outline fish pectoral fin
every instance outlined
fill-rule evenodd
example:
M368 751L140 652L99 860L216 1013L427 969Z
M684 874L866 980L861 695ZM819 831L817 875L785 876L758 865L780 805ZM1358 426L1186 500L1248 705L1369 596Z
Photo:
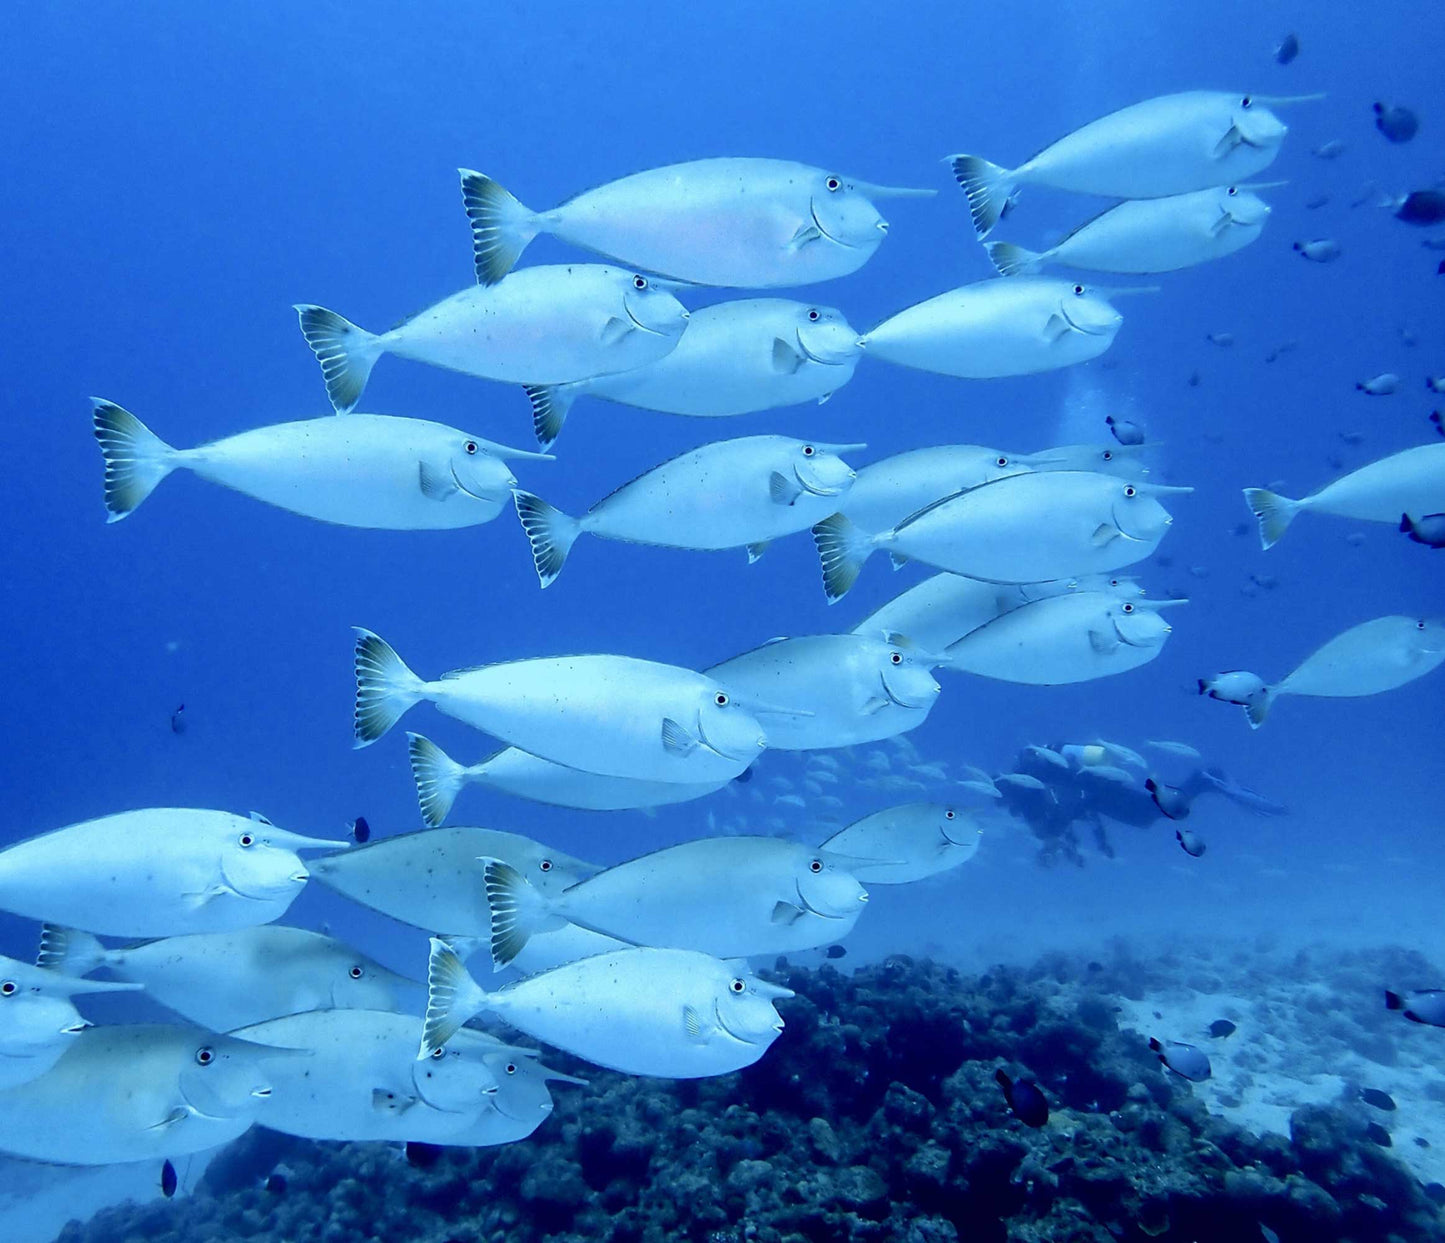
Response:
M220 882L203 891L188 893L183 896L188 905L194 910L199 910L215 899L223 897L240 897L239 893L231 887Z
M1115 637L1097 629L1092 629L1088 632L1091 649L1098 655L1109 655L1120 647L1120 643Z
M833 396L833 391L825 393L817 399L817 404L820 405L827 403Z
M1210 230L1212 236L1217 238L1223 235L1235 221L1228 211L1221 211L1219 218L1215 221Z
M765 540L751 543L746 546L746 550L748 559L748 564L752 564L759 560L770 546L771 540Z
M661 738L664 749L672 754L683 756L691 754L699 745L697 738L684 727L671 718L667 718L662 722Z
M372 1107L375 1112L387 1114L401 1114L407 1112L418 1103L418 1098L381 1088L374 1088L372 1095Z
M438 470L423 460L419 465L419 485L423 494L432 500L445 501L460 490L450 470Z
M683 1009L683 1025L685 1033L690 1040L700 1042L704 1041L704 1029L702 1017L699 1011L693 1005L686 1005Z
M600 334L600 340L603 345L609 347L613 346L625 339L628 334L635 330L635 326L627 319L613 316L605 323Z
M163 1131L175 1126L190 1116L191 1111L183 1106L177 1106L158 1122L145 1129L152 1131Z
M1100 523L1091 536L1091 543L1096 547L1103 547L1119 537L1122 533L1118 527L1110 523Z
M823 235L817 224L810 219L799 226L796 232L786 245L789 250L796 250L813 241L821 239Z
M866 700L859 710L861 715L870 716L880 711L887 706L890 701L886 696L874 696Z
M1051 344L1060 341L1075 329L1068 319L1061 314L1055 313L1049 317L1044 326L1042 334L1045 340Z
M796 922L806 914L803 908L781 900L776 903L771 916L771 921L774 925L789 926Z
M792 479L778 471L772 471L769 478L769 488L770 498L774 503L791 506L802 493L802 489L795 479Z
M779 336L773 340L771 358L773 370L778 374L791 375L796 373L806 361L806 357L794 346Z
M1245 141L1244 137L1238 127L1232 125L1221 138L1214 148L1213 155L1215 159L1222 159L1226 157Z

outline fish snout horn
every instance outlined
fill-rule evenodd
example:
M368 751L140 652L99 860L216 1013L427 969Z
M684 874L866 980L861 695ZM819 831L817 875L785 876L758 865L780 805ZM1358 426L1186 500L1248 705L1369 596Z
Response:
M856 452L866 450L868 446L867 442L851 443L827 443L814 441L810 442L815 449L839 455L850 452Z
M1195 490L1192 486L1144 483L1135 485L1138 490L1153 496L1182 495L1192 494Z
M1254 94L1250 96L1252 102L1272 106L1321 101L1327 97L1325 92L1315 92L1317 93L1289 96L1279 96Z
M853 179L852 184L855 189L871 197L880 198L920 198L937 196L938 190L931 188L894 187Z

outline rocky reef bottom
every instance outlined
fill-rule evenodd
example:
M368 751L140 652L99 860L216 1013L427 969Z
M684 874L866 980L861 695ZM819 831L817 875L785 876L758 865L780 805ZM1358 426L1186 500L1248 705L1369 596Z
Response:
M395 1147L372 1144L310 1144L255 1129L215 1160L192 1195L118 1207L64 1229L58 1243L358 1243L487 1243L697 1240L701 1243L820 1243L825 1240L903 1240L914 1243L1246 1242L1274 1238L1286 1243L1445 1241L1445 1187L1423 1183L1381 1144L1377 1117L1353 1092L1293 1111L1285 1134L1256 1135L1210 1113L1190 1083L1164 1071L1140 1031L1124 1025L1121 998L1143 996L1142 968L1124 957L1086 964L1061 958L972 976L902 956L850 973L778 963L772 975L799 994L781 1006L787 1030L761 1063L740 1074L696 1083L635 1079L571 1064L592 1086L558 1091L556 1113L530 1141L490 1150L445 1149L414 1165ZM1040 1084L1052 1108L1048 1125L1032 1130L1013 1116L994 1077L999 1067Z

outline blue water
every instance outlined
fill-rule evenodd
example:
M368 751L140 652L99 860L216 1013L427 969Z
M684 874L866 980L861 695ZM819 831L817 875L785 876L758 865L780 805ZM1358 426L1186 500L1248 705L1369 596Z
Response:
M1219 263L1160 278L1162 292L1121 302L1125 325L1105 358L1071 371L991 383L952 380L867 361L832 403L704 423L587 400L576 406L552 463L520 463L522 482L573 513L651 465L707 440L771 431L870 444L860 462L924 444L977 441L1017 452L1103 435L1102 412L1128 413L1164 444L1153 477L1191 485L1157 563L1140 567L1152 594L1188 593L1164 656L1137 673L1077 687L1031 688L945 675L941 704L912 740L926 758L1004 769L1025 742L1180 738L1293 810L1289 820L1257 822L1219 802L1199 818L1212 852L1196 864L1162 831L1117 833L1122 863L1042 873L1025 837L1001 837L923 913L891 894L859 926L860 945L882 952L925 936L947 951L1077 944L1114 930L1284 928L1346 912L1374 937L1418 930L1438 905L1442 674L1370 700L1282 702L1264 731L1192 693L1196 676L1239 666L1277 677L1329 636L1374 615L1445 610L1444 559L1383 526L1305 517L1277 549L1261 553L1238 489L1277 480L1297 496L1350 467L1433 437L1424 375L1445 371L1439 255L1373 204L1350 208L1368 181L1391 193L1428 186L1442 173L1439 62L1445 15L1430 5L1027 3L998 8L944 4L517 5L32 5L7 12L0 152L5 380L4 711L0 726L0 842L128 807L174 805L262 811L287 828L336 836L359 813L382 835L420 828L400 729L367 751L351 750L351 625L379 631L421 672L535 655L604 650L703 668L773 636L843 630L921 575L871 563L854 593L830 609L805 535L779 542L763 561L587 540L544 594L513 516L456 533L376 533L317 524L178 473L124 523L107 527L87 396L113 398L178 446L329 410L290 304L316 301L378 330L472 281L470 243L454 169L482 168L536 209L631 171L713 154L790 157L883 183L937 186L936 199L886 203L892 231L861 273L796 295L839 306L859 329L941 290L993 275L940 156L966 150L1012 165L1068 130L1128 102L1193 87L1329 97L1279 110L1292 130L1268 179L1288 178L1261 241ZM452 819L519 830L604 863L701 832L708 809L737 814L726 795L652 816L563 812L470 788ZM376 368L363 408L434 419L530 448L529 410L521 391L386 357ZM423 941L310 892L294 910L419 971ZM1037 247L1094 213L1095 200L1031 189L997 235ZM468 762L492 750L490 741L422 707L406 721ZM1420 137L1392 147L1372 129L1371 102L1383 96L1421 109ZM1336 237L1344 257L1329 267L1302 262L1292 242ZM1399 396L1366 399L1353 383L1386 370L1404 378ZM5 917L0 949L27 954L35 929ZM1273 44L1293 27L1305 50L1288 68L1273 63ZM527 251L530 264L578 253L544 236ZM1346 155L1324 163L1309 149L1338 137Z

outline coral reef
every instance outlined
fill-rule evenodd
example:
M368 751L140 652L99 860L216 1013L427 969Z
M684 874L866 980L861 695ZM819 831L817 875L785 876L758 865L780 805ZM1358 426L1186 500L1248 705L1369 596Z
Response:
M65 1229L58 1243L359 1243L518 1243L529 1240L653 1243L684 1238L715 1243L811 1243L824 1240L902 1240L908 1243L1141 1243L1145 1240L1246 1243L1273 1231L1283 1243L1445 1241L1444 1188L1424 1185L1370 1136L1358 1101L1296 1110L1289 1135L1257 1136L1210 1113L1191 1085L1162 1072L1142 1033L1120 1026L1117 998L1147 972L1126 959L1089 968L1058 956L1026 969L999 968L975 977L901 956L846 976L828 965L806 971L780 960L773 975L799 994L781 1006L788 1028L766 1059L738 1075L688 1082L635 1079L574 1065L592 1087L559 1092L555 1116L528 1142L487 1150L446 1150L434 1161L410 1165L398 1149L372 1144L307 1145L254 1130L213 1164L195 1195L109 1210ZM1053 1107L1049 1125L1030 1130L1011 1115L993 1075L998 1066L1038 1081Z

